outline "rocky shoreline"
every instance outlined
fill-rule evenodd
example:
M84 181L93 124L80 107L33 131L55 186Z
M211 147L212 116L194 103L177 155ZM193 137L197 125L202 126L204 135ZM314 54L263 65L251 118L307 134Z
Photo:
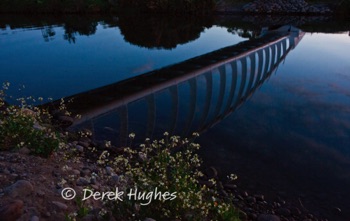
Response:
M69 159L61 152L54 152L52 156L48 159L30 155L24 147L18 152L10 152L6 151L0 152L0 220L5 221L12 221L14 220L25 221L65 220L68 214L74 213L83 208L73 200L64 200L61 195L63 188L68 186L74 189L78 195L83 192L83 188L90 188L97 191L102 191L111 187L118 185L118 176L110 167L102 167L95 162L91 161L88 156L90 153L88 149L97 145L88 138L84 137L68 144L72 149L76 157ZM224 197L234 196L230 199L237 209L241 211L241 220L262 221L326 221L327 219L320 218L303 208L302 204L296 205L281 198L272 202L268 201L262 194L249 193L232 181L225 182L219 179L218 173L216 169L211 166L204 170L205 176L199 182L211 187L209 180L214 179L217 183L217 188L221 196ZM92 211L78 220L90 221L97 220L101 220L98 215L104 207L100 201L89 200L88 204L92 207ZM116 147L112 147L117 152L121 150ZM119 220L117 216L109 220ZM152 216L146 221L153 221Z

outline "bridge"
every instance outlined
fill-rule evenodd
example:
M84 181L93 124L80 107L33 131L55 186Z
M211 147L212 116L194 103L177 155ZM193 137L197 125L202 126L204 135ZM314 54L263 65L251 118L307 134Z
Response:
M96 128L108 128L114 136L112 140L116 141L121 145L125 145L129 133L134 132L138 137L147 138L156 137L167 130L170 134L181 135L185 136L194 131L202 132L216 124L229 115L254 93L270 76L287 55L298 43L305 33L291 26L284 26L274 30L263 30L261 36L255 39L246 41L173 65L113 84L72 96L66 99L73 99L68 108L75 114L79 114L83 117L75 121L73 126L83 126L95 131Z

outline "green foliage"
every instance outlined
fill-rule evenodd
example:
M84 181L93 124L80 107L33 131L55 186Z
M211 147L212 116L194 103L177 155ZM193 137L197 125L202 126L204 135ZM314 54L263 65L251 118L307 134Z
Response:
M12 105L6 105L5 100L6 95L4 91L8 89L9 83L3 83L3 90L0 90L0 150L7 150L18 149L25 147L29 149L30 153L44 157L48 157L54 150L58 148L61 143L61 139L57 131L53 127L50 122L51 116L44 110L32 107L26 104L26 99L32 99L31 97L18 99L22 104L18 106Z
M77 197L75 201L75 202L77 206L77 211L73 214L66 214L65 216L65 220L68 221L74 221L82 219L84 217L90 213L88 212L91 212L89 207L86 206L84 202L81 198Z
M121 220L141 220L147 217L151 217L157 220L168 220L172 219L191 220L204 220L208 218L212 220L223 220L232 221L239 220L237 212L228 198L226 199L221 197L216 188L216 180L212 179L210 181L215 186L211 189L205 185L200 185L199 180L204 174L198 169L201 165L201 161L195 151L200 147L191 140L183 139L177 136L169 137L166 132L164 139L151 142L148 138L144 144L141 144L139 149L124 148L124 153L110 160L108 151L103 152L99 157L98 164L103 165L109 165L120 174L118 187L126 193L137 190L138 193L145 193L146 198L140 201L140 199L126 198L121 202L106 201L107 210L112 210L112 215ZM156 193L165 193L174 194L177 198L169 199L165 199L159 196L154 198ZM129 137L134 138L133 133Z

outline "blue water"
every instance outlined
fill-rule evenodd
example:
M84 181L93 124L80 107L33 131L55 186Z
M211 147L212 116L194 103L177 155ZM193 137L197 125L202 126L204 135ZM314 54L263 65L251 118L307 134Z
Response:
M220 169L224 173L237 173L239 177L238 181L253 192L264 194L272 200L278 195L297 203L302 202L304 206L314 212L333 220L350 220L350 214L350 52L350 41L349 32L320 33L306 33L297 46L289 52L277 69L253 94L240 108L201 135L198 141L202 146L201 154L206 164ZM17 97L31 95L56 99L86 91L134 77L147 72L247 40L230 32L231 28L212 24L201 28L196 39L189 38L184 44L181 40L173 49L164 49L157 44L153 47L140 46L127 41L119 26L109 26L102 22L98 22L95 32L88 35L74 33L75 39L68 41L64 25L57 23L50 26L54 34L49 37L45 37L47 27L33 26L10 28L11 24L7 24L0 32L0 82L8 81L12 84L9 93ZM157 119L163 119L159 124L160 129L171 124L172 111L168 92L164 92L154 101L165 110ZM141 123L147 116L145 100L131 104L138 108L129 114L130 121L140 126L140 131L148 126ZM101 129L98 133L108 136L106 128L116 134L119 128L112 128L117 120L117 115L103 116L96 127ZM186 126L186 116L190 115L191 103L179 103L181 112L178 118L178 124ZM213 95L215 102L219 101L218 79L218 75L214 75ZM180 97L189 96L190 90L187 84L179 92ZM334 214L331 209L335 207L341 208L342 214ZM206 95L201 93L196 99L204 100ZM199 121L198 116L194 116L195 121ZM199 84L198 89L206 85ZM183 132L178 127L176 132ZM227 98L227 93L224 97L224 103ZM213 106L210 113L215 112ZM252 32L257 30L252 26ZM25 89L18 89L25 85Z
M206 161L220 168L226 173L236 171L240 176L239 180L247 186L252 186L252 192L258 189L268 195L275 196L277 191L288 192L290 199L294 199L297 205L299 198L307 208L322 214L328 214L332 220L341 220L350 218L349 198L350 194L350 69L350 38L347 33L326 34L320 33L307 33L295 49L290 52L273 76L258 89L250 99L230 116L208 131L198 141L203 144L202 153ZM331 208L341 207L343 218L335 215Z
M198 39L184 44L180 44L173 50L161 49L150 49L137 46L125 41L118 27L107 27L99 24L94 35L86 36L82 35L76 36L75 44L64 39L64 28L59 26L52 28L56 35L46 42L42 35L42 27L32 28L23 28L11 30L7 25L6 29L0 29L0 82L7 81L11 83L11 94L19 96L25 96L29 94L35 97L49 97L56 99L86 91L123 80L162 67L172 64L240 42L243 38L228 32L226 28L215 26L203 29ZM25 85L25 91L16 92Z

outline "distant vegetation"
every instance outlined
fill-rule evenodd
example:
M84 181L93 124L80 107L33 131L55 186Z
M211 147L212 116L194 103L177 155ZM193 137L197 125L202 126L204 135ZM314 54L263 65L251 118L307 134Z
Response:
M131 12L129 11L146 12L168 13L170 12L181 13L204 14L215 11L216 5L230 5L230 7L240 7L245 4L254 1L252 0L0 0L0 12L42 13L55 13L59 14L66 13L91 13L120 12ZM308 3L313 4L328 4L335 10L336 14L344 16L349 16L350 6L350 0L307 0Z
M211 11L214 9L215 4L215 0L132 0L134 1L126 0L2 0L0 3L0 12L24 12L29 13L33 12L50 13L98 13L98 12L134 10L140 11L159 12L190 12L201 13Z
M128 0L118 0L120 8L132 9L136 8L143 11L150 11L163 12L167 11L180 12L197 12L201 13L211 11L214 9L216 0L136 0L132 1Z
M98 12L105 11L111 9L112 4L107 0L0 0L0 12L25 12L29 13L31 12L54 13L75 13L94 12Z

